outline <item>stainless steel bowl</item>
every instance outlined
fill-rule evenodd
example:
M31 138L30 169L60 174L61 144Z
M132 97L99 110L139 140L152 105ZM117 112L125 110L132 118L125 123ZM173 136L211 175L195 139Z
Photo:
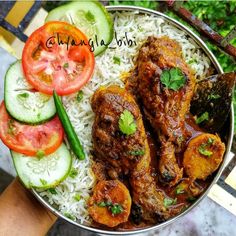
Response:
M181 217L186 214L199 204L202 199L207 196L207 194L211 187L216 183L220 176L224 168L226 160L229 154L231 148L233 136L234 119L233 112L233 106L231 107L230 120L228 126L229 128L226 152L225 151L224 160L219 169L214 179L208 188L201 197L198 198L196 202L195 202L187 209L182 213L172 218L167 221L157 225L150 227L142 229L129 231L121 231L103 230L80 224L80 223L71 220L67 218L62 214L58 210L52 206L34 190L32 190L33 193L39 201L56 215L73 224L83 229L94 232L99 234L118 235L142 233L152 230L161 228L175 221ZM109 12L122 11L137 11L142 14L142 13L146 14L155 15L162 18L169 23L173 25L177 28L185 32L189 37L193 39L196 44L202 49L209 58L218 73L224 73L220 65L215 57L212 53L207 47L205 43L194 33L185 26L177 21L169 17L162 13L144 8L140 7L130 6L121 6L108 6L107 8Z

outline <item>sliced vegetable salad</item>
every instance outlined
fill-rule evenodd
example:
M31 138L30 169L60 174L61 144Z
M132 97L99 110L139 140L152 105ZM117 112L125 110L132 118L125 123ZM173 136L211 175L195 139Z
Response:
M0 137L2 141L10 150L17 173L24 185L29 188L51 189L57 185L62 181L71 173L72 157L72 153L82 161L85 157L85 153L81 144L79 138L76 134L62 103L60 96L67 95L74 93L80 94L78 99L83 99L83 94L81 89L92 77L95 64L95 60L94 55L97 55L104 51L113 38L113 23L106 9L97 1L81 1L67 4L66 6L56 8L48 14L45 24L32 33L26 42L22 54L22 60L18 60L10 66L5 76L4 99L1 104L0 109ZM99 46L95 49L92 40L100 41ZM63 142L65 132L68 141L66 146Z
M113 23L111 18L105 7L95 0L89 1L81 0L83 1L78 1L67 4L56 8L49 13L46 19L46 22L53 21L60 21L67 22L77 27L82 30L87 37L91 44L98 45L98 46L93 48L95 56L98 55L104 51L112 40L113 38Z
M25 76L27 80L34 88L43 93L51 95L54 89L60 95L67 95L77 91L91 78L94 67L94 56L87 44L87 38L79 29L67 23L59 22L49 22L35 31L28 39L23 50L22 59L22 65Z
M54 104L53 97L39 92L35 90L27 81L22 71L22 66L21 61L17 61L10 66L6 74L5 79L5 87L4 96L6 108L10 115L19 121L22 122L33 124L41 123L50 119L55 115L56 109Z

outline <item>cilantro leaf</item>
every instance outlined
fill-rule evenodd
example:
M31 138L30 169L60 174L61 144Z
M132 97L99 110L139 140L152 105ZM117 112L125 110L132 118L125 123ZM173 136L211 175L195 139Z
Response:
M112 205L110 208L111 211L113 215L119 214L123 212L124 209L123 208L121 205L116 203L117 204Z
M203 121L208 120L209 120L209 113L208 112L204 112L203 114L199 116L196 120L196 124L202 123Z
M107 207L106 202L103 201L103 202L98 203L98 206L101 207L106 207L106 205Z
M81 195L80 194L76 194L74 197L74 198L76 201L80 201L81 199Z
M211 145L214 144L215 140L211 138L208 138L207 144Z
M77 93L77 97L76 98L79 103L83 98L83 91L81 90Z
M74 179L78 174L78 171L74 168L72 168L69 174L70 177Z
M100 207L108 207L108 211L109 209L112 213L114 215L122 213L124 209L123 208L120 204L117 203L113 204L112 202L106 201L107 202L101 201L103 202L99 202L97 205Z
M69 65L70 64L66 63L63 65L63 69L64 67L65 69L69 67Z
M141 149L142 150L134 150L129 152L130 155L137 156L141 156L145 154L145 151Z
M206 149L206 146L207 145L203 144L199 146L201 147L198 148L199 153L205 156L209 157L214 153Z
M137 126L134 120L134 117L130 111L126 110L125 109L121 115L120 114L119 123L119 128L121 132L127 135L130 135L135 133L137 128Z
M76 220L76 217L75 216L71 214L66 212L65 214L64 212L64 216L74 221Z
M176 191L175 191L177 195L182 194L186 191L184 190L183 186L180 185L176 187Z
M116 64L120 65L121 60L120 59L119 57L114 56L113 59L114 64Z
M208 138L207 142L200 145L198 149L199 153L205 156L210 157L213 153L213 152L206 149L208 147L209 147L214 144L215 140L211 138Z
M172 205L175 205L177 201L177 198L174 199L170 198L164 198L164 206L167 208Z
M166 88L171 89L175 91L179 90L179 89L185 85L186 81L186 79L184 75L180 69L178 68L170 68L172 69L164 70L162 73L160 79L163 85L165 85Z
M56 192L55 188L49 188L48 191L52 194L57 194L57 190Z
M101 202L97 204L99 207L104 207L109 206L107 207L113 206L112 202L108 201L104 202L104 201Z
M209 101L210 99L214 100L212 99L217 99L221 97L219 94L212 94L208 95L208 97Z

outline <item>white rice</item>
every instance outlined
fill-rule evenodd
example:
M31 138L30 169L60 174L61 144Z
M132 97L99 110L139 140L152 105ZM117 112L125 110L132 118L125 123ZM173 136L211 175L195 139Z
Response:
M210 66L210 61L193 41L182 31L169 24L159 17L147 15L138 15L138 12L118 12L113 14L114 20L114 28L117 34L118 38L123 38L126 31L129 39L135 39L137 45L132 47L125 46L117 47L114 39L110 46L118 48L114 49L108 49L100 56L96 57L96 63L94 76L91 80L83 89L83 98L81 102L76 101L76 94L69 96L63 98L63 102L66 108L68 114L77 134L81 141L87 155L86 160L81 161L73 157L73 168L78 169L78 174L74 179L69 177L62 183L56 187L57 194L53 194L48 191L39 193L48 198L51 205L56 204L59 210L63 214L71 214L79 223L90 224L90 218L86 206L86 202L91 192L92 187L95 183L95 178L91 171L91 157L90 152L92 147L91 138L91 132L94 116L90 104L90 99L94 92L101 86L106 86L112 84L123 86L121 75L128 71L134 66L135 58L140 47L148 36L161 36L166 35L179 42L183 49L183 54L186 62L192 62L190 65L194 71L197 79L203 78L206 74ZM113 56L119 57L121 61L119 65L114 63ZM81 197L81 201L75 201L74 196L79 193Z

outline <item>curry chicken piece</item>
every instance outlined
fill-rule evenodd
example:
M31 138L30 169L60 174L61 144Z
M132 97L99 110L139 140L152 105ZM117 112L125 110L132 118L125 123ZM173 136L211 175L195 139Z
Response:
M108 173L112 171L112 176L108 176L108 178L122 178L127 175L131 189L132 203L141 208L142 215L142 219L152 222L162 221L170 217L170 212L164 205L164 200L165 196L163 192L157 188L156 183L151 174L151 170L150 161L151 161L150 152L141 114L139 108L131 94L130 94L125 90L116 86L111 86L107 88L102 88L96 91L92 99L92 108L95 113L95 119L92 132L94 154L97 160L105 165ZM132 134L129 135L122 133L119 127L119 120L122 114L126 109L133 115L136 126L136 131Z
M182 50L179 44L175 41L165 36L160 38L153 37L149 37L140 50L137 59L136 77L137 83L137 92L143 105L145 115L146 115L161 142L161 154L159 166L161 180L169 185L174 185L182 178L182 169L180 169L176 161L175 154L176 152L181 151L184 141L188 139L189 135L184 126L185 116L189 111L191 98L192 98L195 84L195 79L191 71L185 62L182 55ZM176 91L167 88L163 85L160 79L161 75L164 70L168 70L173 68L179 68L183 74L186 80L185 85Z

